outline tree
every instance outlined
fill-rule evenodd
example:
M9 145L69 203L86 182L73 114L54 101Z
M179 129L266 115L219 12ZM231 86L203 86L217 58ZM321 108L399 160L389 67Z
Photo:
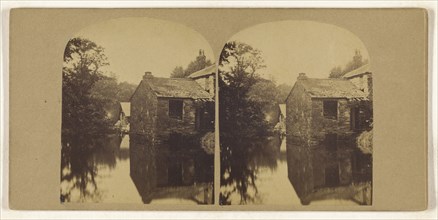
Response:
M220 56L219 65L219 96L221 101L219 103L219 125L221 142L220 146L221 152L221 186L233 187L233 190L221 192L220 197L220 204L229 204L230 193L237 192L241 195L241 203L245 203L255 198L247 192L251 188L257 193L257 188L255 184L257 166L250 166L254 152L261 152L264 145L259 143L266 142L266 137L270 135L270 129L263 112L263 108L267 101L265 96L256 91L258 87L271 87L270 83L264 83L258 75L258 70L265 67L264 62L260 51L247 44L233 41L226 44Z
M118 99L117 99L119 91L118 90L118 84L116 78L102 75L104 76L101 76L100 80L96 81L94 85L91 89L91 94L93 98L101 101L104 103L113 103L118 102Z
M205 68L213 64L212 63L212 62L206 58L206 57L203 50L199 50L199 55L197 56L195 61L190 62L186 69L185 69L184 73L186 77L192 73L196 72Z
M92 93L93 97L100 99L106 103L111 104L122 102L129 102L132 95L137 87L138 86L127 82L118 83L116 78L114 77L102 76L101 80L97 81L92 89Z
M259 79L255 84L251 86L247 94L247 98L250 102L257 103L258 103L264 107L271 107L277 105L278 105L279 95L277 88L274 82L267 80Z
M137 85L131 84L127 82L122 82L118 84L118 93L117 98L119 102L129 102L131 97L135 91L137 87Z
M347 73L351 71L359 68L364 65L368 63L368 60L366 59L364 60L361 54L360 50L356 49L355 51L355 55L353 56L351 61L349 61L343 69L339 66L337 66L331 69L329 76L329 78L340 78L344 76Z
M175 68L172 72L170 77L173 78L183 78L187 77L191 74L198 71L203 69L213 64L212 63L212 62L206 58L206 57L203 50L199 50L199 54L196 58L195 60L190 62L185 70L180 66L175 67Z
M282 104L286 102L286 98L287 98L292 89L292 86L283 83L283 84L278 85L276 89L277 89L278 95L277 103Z
M363 131L357 138L356 143L359 149L365 154L373 155L373 131L372 129L369 131Z
M104 53L104 48L87 39L79 38L73 38L67 44L64 53L64 63L62 71L63 76L62 81L62 131L61 142L62 146L61 151L61 182L65 181L69 183L61 187L61 202L71 201L72 192L76 190L80 190L80 200L92 199L94 201L99 201L101 196L97 187L96 179L98 162L94 161L105 155L104 153L114 148L108 146L106 133L112 130L114 122L111 122L108 113L118 109L120 101L128 101L137 86L126 82L118 83L114 76L110 76L101 69L109 64ZM118 118L118 112L112 116ZM109 165L116 160L109 160Z
M350 62L348 63L347 64L344 69L344 73L347 73L360 67L364 65L368 62L367 60L363 60L363 58L361 54L360 50L355 50L355 54Z
M72 38L67 44L64 54L64 63L62 73L63 74L62 87L63 96L62 103L62 130L63 134L92 134L104 132L109 126L103 106L105 100L93 94L93 88L99 80L103 79L103 74L101 67L109 65L107 58L104 53L104 49L88 39L76 38Z
M183 67L181 66L177 66L177 68L176 66L172 72L170 77L173 78L182 78L186 77L184 71Z
M344 75L341 67L339 66L335 66L337 67L332 68L330 72L329 78L339 78L343 76Z

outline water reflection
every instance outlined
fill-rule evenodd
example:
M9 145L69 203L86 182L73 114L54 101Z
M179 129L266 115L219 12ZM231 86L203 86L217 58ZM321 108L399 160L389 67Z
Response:
M176 146L171 147L167 144L163 144L159 146L153 145L146 137L140 136L133 136L130 141L130 150L131 154L130 167L130 175L144 203L150 203L155 199L162 199L187 200L199 204L213 204L213 181L214 173L213 164L214 156L207 154L194 140L189 147L186 142L180 143Z
M260 191L258 183L259 177L266 169L271 172L275 172L281 159L284 161L285 156L281 156L280 149L282 140L280 136L275 135L264 138L255 138L251 139L239 138L233 138L234 142L230 144L224 143L220 143L224 146L232 146L221 150L221 183L220 204L223 205L238 204L257 203L261 203ZM261 190L262 194L264 189ZM226 141L228 139L222 139Z
M300 145L296 145L294 140L287 140L287 153L288 177L303 205L309 205L311 202L324 200L331 201L347 200L355 202L358 204L366 205L371 204L371 156L363 154L361 151L353 147L347 147L334 150L325 148L324 146L317 146L310 148Z
M221 168L225 169L221 178L220 205L243 204L307 205L311 204L330 205L352 205L371 204L371 155L365 155L359 150L351 145L330 151L323 147L315 147L311 149L294 144L293 140L287 140L284 136L274 135L265 139L243 143L231 153L227 155L221 155L222 159Z
M118 135L114 134L112 135L106 135L89 137L81 135L71 136L66 135L62 137L61 164L61 202L82 202L89 201L98 202L102 200L102 192L98 186L97 182L98 172L101 169L107 168L111 170L116 168L117 161L126 161L129 157L129 150L125 147L121 148L122 137Z
M63 136L62 141L61 193L61 202L113 202L136 203L209 204L213 203L213 155L205 153L202 149L197 147L180 149L174 151L162 148L155 149L151 148L146 139L139 137L122 136L115 134L98 136Z

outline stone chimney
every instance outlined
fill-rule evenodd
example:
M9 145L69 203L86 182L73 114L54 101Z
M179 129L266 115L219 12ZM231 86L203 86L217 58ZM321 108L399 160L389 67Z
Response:
M149 71L145 72L145 73L143 77L144 81L145 79L149 79L153 78L153 76L151 72Z
M297 80L306 80L307 78L306 74L304 73L299 73L299 77L298 75Z

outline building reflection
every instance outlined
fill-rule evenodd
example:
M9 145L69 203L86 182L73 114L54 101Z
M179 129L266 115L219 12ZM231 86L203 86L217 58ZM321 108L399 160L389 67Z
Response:
M144 203L148 204L155 199L182 199L191 201L200 204L212 204L214 200L213 198L214 158L212 154L208 154L199 146L200 144L193 140L183 140L179 139L176 143L172 139L165 143L158 145L153 145L149 139L144 136L136 135L131 135L130 142L130 175Z
M371 156L364 154L358 149L347 145L334 149L323 145L311 147L294 144L299 142L295 140L287 139L287 153L288 177L303 205L307 205L314 201L321 200L350 200L362 205L367 205L371 204L371 195L372 163Z

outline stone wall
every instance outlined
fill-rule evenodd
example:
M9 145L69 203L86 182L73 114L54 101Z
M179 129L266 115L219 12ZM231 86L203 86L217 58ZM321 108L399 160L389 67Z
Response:
M155 129L157 122L157 110L158 100L155 94L148 85L143 79L133 95L130 100L131 104L130 133L140 135L146 135L152 142L155 138L156 133Z
M213 97L215 94L215 77L214 75L210 75L206 77L203 77L195 79L196 82L206 91Z
M159 98L157 105L157 118L158 122L156 125L157 140L156 141L157 143L162 144L168 139L171 133L178 133L187 136L191 136L197 134L196 127L196 107L194 101L191 99L179 99L163 98ZM169 100L183 100L183 114L182 119L178 119L169 117Z
M349 79L354 85L365 93L367 97L371 96L372 94L372 83L369 82L372 82L372 75L370 74L365 74L363 75L357 76L350 79Z
M310 96L305 92L304 88L300 84L296 83L293 88L289 96L286 101L286 134L288 138L288 141L293 141L295 144L300 145L310 146L311 133L312 111L312 104Z
M320 188L345 186L351 183L353 179L352 153L354 150L356 133L351 130L350 121L350 104L347 99L325 99L311 98L300 84L295 84L290 95L286 101L286 123L288 174L289 179L295 189L303 204L307 204L310 202L309 198L314 190ZM337 101L337 119L331 119L324 116L323 105L323 100L328 100ZM337 134L337 143L335 148L331 148L326 136L326 134Z
M338 138L338 148L350 147L355 143L353 137L352 138L353 132L351 129L350 120L350 108L348 104L348 100L344 99L333 99L338 101L338 109L337 119L333 119L327 118L323 115L323 102L330 99L312 99L312 122L311 131L312 135L311 146L315 146L325 147L326 145L325 141L326 135L332 133L337 134Z
M154 93L147 84L146 82L142 81L131 99L131 126L130 124L131 133L146 136L153 142L159 144L166 142L171 133L179 133L185 135L192 135L196 134L196 107L193 99L166 98L156 97ZM169 117L169 100L179 100L183 101L183 115L182 119L178 119Z

